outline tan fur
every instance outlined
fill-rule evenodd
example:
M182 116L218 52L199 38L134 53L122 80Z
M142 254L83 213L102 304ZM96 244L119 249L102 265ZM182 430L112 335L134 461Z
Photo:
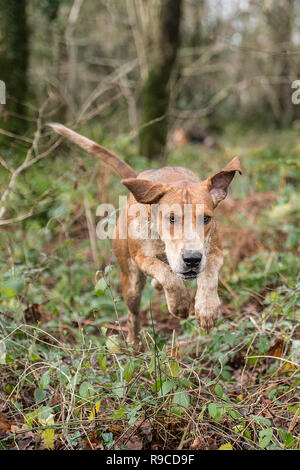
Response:
M138 345L140 328L139 309L142 291L145 284L146 276L151 276L154 287L164 290L169 312L173 315L183 318L188 316L191 298L184 282L189 273L197 279L197 290L195 300L195 316L201 327L207 331L213 327L219 315L220 305L218 294L218 273L223 263L223 259L217 226L214 216L214 210L218 203L226 197L228 189L236 171L241 172L240 160L236 157L223 169L202 182L193 172L182 167L166 167L155 170L144 171L136 177L134 170L112 153L63 126L54 124L53 129L102 159L124 178L122 182L131 192L127 206L117 222L113 246L121 272L121 281L124 298L128 308L128 326L129 330L128 341ZM202 258L197 270L187 271L184 255L191 253L201 253ZM201 234L195 228L200 217L196 210L197 205L201 205L204 215L211 218L207 224L202 227ZM127 215L127 239L118 238L119 226L124 223L124 215ZM186 223L192 228L182 230L182 235L178 239L176 229ZM170 207L172 207L172 216L177 222L170 229ZM188 215L183 212L186 204L190 205L191 211ZM156 237L149 240L148 236L152 230ZM139 233L138 237L132 235L137 229ZM169 227L169 238L164 232Z
M135 171L127 164L117 156L103 147L89 139L58 123L50 123L49 126L59 134L67 138L72 141L85 150L93 154L102 160L105 164L109 166L118 174L123 178L135 178L137 175Z

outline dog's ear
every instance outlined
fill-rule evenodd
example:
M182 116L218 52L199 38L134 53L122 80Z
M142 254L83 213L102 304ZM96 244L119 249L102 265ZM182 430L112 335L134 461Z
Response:
M242 172L240 160L238 157L234 157L223 169L215 174L209 178L204 182L207 186L213 200L214 206L216 207L220 201L221 201L227 196L228 188L237 170L242 175Z
M137 202L146 204L150 204L158 202L161 197L166 193L168 189L167 185L160 183L155 183L148 180L141 179L135 178L128 179L123 179L122 182L129 190L135 198Z

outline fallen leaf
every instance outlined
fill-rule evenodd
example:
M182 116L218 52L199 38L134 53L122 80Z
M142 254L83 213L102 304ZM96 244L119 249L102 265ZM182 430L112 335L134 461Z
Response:
M101 401L97 401L93 407L90 414L89 419L89 421L93 421L91 420L95 419L99 412L100 411Z
M41 316L40 305L36 303L32 304L30 304L24 311L24 316L26 323L38 323L38 322L41 318Z
M201 450L203 445L203 439L199 437L196 437L190 447L190 450Z
M42 439L44 440L44 444L47 449L50 450L54 449L54 443L55 433L54 428L48 428L43 431L41 435ZM38 419L39 423L43 426L47 426L55 424L54 423L54 416L53 414L49 412L46 416L40 417Z
M283 348L284 346L284 342L283 338L280 337L276 339L270 347L268 352L267 355L275 357L282 357Z
M293 417L290 423L288 431L290 433L292 432L300 419L299 417L300 413L300 407L299 407Z
M291 372L296 370L297 368L296 364L292 364L293 358L291 358L291 362L285 362L282 368L282 372Z
M233 450L233 448L231 444L232 443L227 443L222 445L221 445L218 450Z
M112 335L108 337L106 341L106 346L109 350L111 352L115 354L119 354L121 353L120 344L121 346L120 341L117 335Z
M9 421L4 413L0 413L0 430L7 431L9 431L10 430L12 425L14 424L16 424Z
M44 441L44 442L46 449L51 450L55 449L54 448L54 439L55 435L54 430L55 429L51 428L43 431L41 436Z
M23 431L24 430L29 429L27 425L25 424L20 425L22 426L18 425L12 425L10 431L11 429L11 432ZM28 431L23 433L24 436L33 437L34 437L34 433L32 431Z
M6 345L4 340L1 340L0 343L0 364L5 364L6 362Z
M123 428L123 427L119 425L114 424L110 426L109 429L110 432L122 432Z
M129 450L142 450L143 448L143 442L141 438L139 436L135 435L129 439L125 445L127 446Z
M135 424L138 429L139 433L149 442L153 441L152 440L152 423L151 419L148 419L144 420L140 425L140 421L142 421L142 417L141 419L138 419Z

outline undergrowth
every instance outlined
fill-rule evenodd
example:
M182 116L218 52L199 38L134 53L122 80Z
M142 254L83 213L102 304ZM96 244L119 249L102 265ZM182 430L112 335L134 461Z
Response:
M31 201L47 191L47 198L31 216L16 224L6 226L1 232L0 395L0 448L35 449L268 449L299 449L299 429L300 289L299 268L300 210L299 187L300 178L299 153L296 138L287 140L284 135L274 143L271 138L254 138L249 135L242 139L226 137L219 142L220 149L213 155L194 146L173 150L167 164L183 165L205 177L223 165L236 153L241 156L245 173L232 184L230 196L219 212L225 259L220 281L222 315L216 327L207 335L198 326L192 313L187 320L178 321L167 313L164 295L156 294L148 281L142 299L143 352L137 354L126 344L126 310L121 293L118 270L109 241L96 241L97 265L93 257L88 228L86 206L95 215L100 196L116 204L120 193L126 193L115 176L111 176L107 188L97 184L103 170L91 157L84 157L78 166L69 157L66 149L57 150L52 160L44 160L31 167L20 180L9 200L8 215L13 217L26 209ZM118 148L138 171L148 167L147 162L134 154L134 146L122 139ZM2 167L0 175L1 184L5 185L7 175Z

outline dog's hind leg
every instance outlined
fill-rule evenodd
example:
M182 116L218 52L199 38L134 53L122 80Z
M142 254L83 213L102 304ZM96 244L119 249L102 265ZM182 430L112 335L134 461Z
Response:
M128 317L127 321L128 329L128 337L127 339L129 343L133 343L136 348L138 347L139 339L138 337L140 329L140 303L142 291L146 281L146 277L131 258L128 249L127 240L114 239L113 242L114 251L121 271L121 284L123 295L123 297L128 309Z
M133 343L136 348L139 342L140 322L140 304L142 292L146 281L146 276L142 273L133 260L128 259L127 264L127 269L121 269L121 282L124 299L128 309L127 326L128 324L128 335L127 339L129 343Z

